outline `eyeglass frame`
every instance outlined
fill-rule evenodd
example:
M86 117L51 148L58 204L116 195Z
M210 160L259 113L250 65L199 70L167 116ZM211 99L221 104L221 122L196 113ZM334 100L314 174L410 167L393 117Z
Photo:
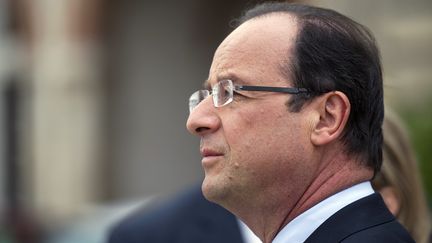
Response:
M189 101L189 112L191 112L206 98L211 95L214 107L219 108L217 107L222 107L227 105L233 101L234 93L236 91L248 91L271 92L284 93L293 94L310 93L309 89L304 88L292 87L284 87L262 86L238 85L234 85L233 81L229 79L225 79L227 80L222 80L217 83L217 85L213 86L212 90L197 90L190 96ZM228 82L228 87L233 87L229 91L229 98L222 105L218 105L216 100L218 92L216 91L216 87L223 82ZM201 101L197 102L193 102L192 98L197 94L200 95L201 92L205 97ZM193 105L192 103L197 103Z

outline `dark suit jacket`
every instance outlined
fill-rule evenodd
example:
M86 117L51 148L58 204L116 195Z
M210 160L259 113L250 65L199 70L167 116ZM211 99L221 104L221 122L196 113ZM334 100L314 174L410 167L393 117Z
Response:
M238 224L234 216L223 208L204 199L199 186L194 188L176 199L153 210L141 213L126 219L113 229L109 239L109 243L238 243L242 242ZM346 206L328 219L307 239L305 243L334 243L338 242L351 243L383 243L414 242L406 231L388 210L379 194L375 193Z
M197 186L170 201L131 216L113 228L109 237L109 243L239 243L243 242L239 227L235 217L229 212L220 206L208 201L203 197L200 186Z
M304 243L338 242L349 243L385 243L414 242L407 231L395 218L387 208L380 194L375 193L371 195L354 202L338 211L315 230L309 238Z

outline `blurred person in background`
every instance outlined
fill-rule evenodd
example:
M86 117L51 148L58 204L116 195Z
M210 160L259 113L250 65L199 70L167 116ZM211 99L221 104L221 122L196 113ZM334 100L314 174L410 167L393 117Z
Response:
M387 107L383 125L384 140L383 147L383 163L380 174L379 172L372 182L374 189L380 192L383 197L386 204L390 210L407 229L411 234L416 242L421 243L428 243L431 226L429 210L427 204L415 154L411 144L407 131L398 117L392 110Z
M201 183L198 184L177 195L173 198L162 203L158 200L131 215L114 226L109 233L108 243L139 243L143 242L154 243L218 243L222 242L227 243L233 243L248 242L243 239L237 222L235 216L220 206L206 200L203 196L201 189Z

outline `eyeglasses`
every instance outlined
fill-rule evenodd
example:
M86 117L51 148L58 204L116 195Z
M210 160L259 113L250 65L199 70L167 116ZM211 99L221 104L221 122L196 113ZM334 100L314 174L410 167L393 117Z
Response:
M214 107L222 107L232 102L233 100L234 91L252 91L275 92L285 93L292 94L307 93L310 91L304 88L284 87L255 86L248 86L234 85L231 80L222 80L212 87L212 91L206 90L199 90L195 92L190 96L189 101L189 111L192 112L199 103L209 96L212 95Z

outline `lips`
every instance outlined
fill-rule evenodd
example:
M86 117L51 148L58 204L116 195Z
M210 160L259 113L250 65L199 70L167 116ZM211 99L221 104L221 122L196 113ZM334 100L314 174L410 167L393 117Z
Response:
M203 158L204 157L210 157L219 156L223 156L223 153L218 152L214 150L204 148L200 150L200 152Z
M203 158L202 159L202 166L207 169L208 169L215 165L219 162L222 157L223 159L224 154L215 150L204 148L200 150L200 152Z

